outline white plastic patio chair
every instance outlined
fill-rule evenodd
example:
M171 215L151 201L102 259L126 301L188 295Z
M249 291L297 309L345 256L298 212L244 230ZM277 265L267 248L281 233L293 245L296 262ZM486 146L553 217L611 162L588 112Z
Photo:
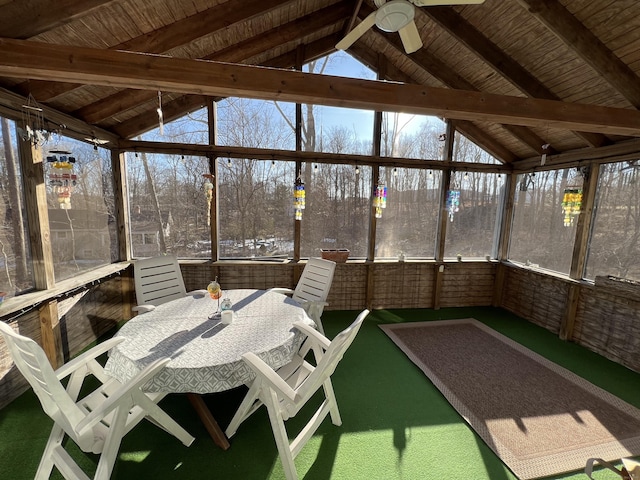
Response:
M310 343L310 350L314 352L316 367L306 361L304 357L297 355L292 362L275 371L255 354L250 352L243 355L243 360L257 374L247 394L230 423L225 433L230 438L235 434L239 425L262 405L266 405L275 440L284 469L287 480L298 479L294 459L318 428L326 416L330 413L332 423L339 426L342 422L332 385L331 377L344 354L353 341L369 311L364 309L351 325L330 341L316 330L302 322L296 322L294 326L309 336L305 341ZM284 422L298 413L306 403L322 386L325 399L306 425L290 444Z
M333 261L311 257L308 261L296 286L295 290L284 288L274 288L269 290L285 294L291 294L293 299L297 301L306 311L309 316L316 324L319 331L324 335L324 330L321 321L321 317L324 307L328 305L327 300L328 294L331 287L336 265Z
M137 304L132 310L139 313L145 313L164 303L190 295L200 294L205 295L207 290L196 290L187 294L182 275L177 258L173 255L167 255L137 260L134 263L135 288Z
M53 419L54 424L34 479L48 480L55 466L66 480L89 480L89 476L81 469L63 447L65 435L72 439L82 451L101 455L93 479L105 480L110 478L115 463L122 438L145 417L177 438L186 446L190 446L195 439L156 404L167 394L163 393L147 394L142 392L141 387L165 366L171 359L161 359L151 364L127 384L123 384L106 374L95 358L125 339L116 338L103 342L54 371L41 347L33 340L18 334L7 324L0 320L0 332L4 338L14 362L36 393L46 414ZM84 379L87 375L93 375L101 382L101 386L80 400L78 398ZM60 381L69 376L66 390Z

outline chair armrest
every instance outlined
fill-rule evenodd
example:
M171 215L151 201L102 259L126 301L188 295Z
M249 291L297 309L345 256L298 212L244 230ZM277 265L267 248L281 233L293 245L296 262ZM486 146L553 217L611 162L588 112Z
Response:
M272 288L267 291L271 292L280 293L282 294L289 295L294 293L294 290L289 288L285 288L275 287L277 288Z
M295 327L303 333L310 337L310 340L320 345L325 350L330 346L331 341L314 328L304 322L300 321L297 321L293 323L294 328Z
M288 398L289 400L294 401L296 396L296 392L268 365L254 353L249 352L242 355L243 359L248 365L258 376L260 380L265 382L274 390L280 392Z
M97 423L103 420L114 409L122 405L132 391L138 390L169 363L171 359L167 357L156 360L145 368L129 382L123 384L101 404L100 408L95 409L77 424L76 431L81 435L84 430L91 428ZM131 407L131 403L127 403L127 408Z
M60 367L55 372L59 380L61 380L65 378L76 370L81 367L86 367L88 362L106 352L118 344L125 340L123 337L115 337L99 344Z
M132 311L140 313L145 313L154 310L156 307L153 305L148 304L150 305L140 305L132 307Z

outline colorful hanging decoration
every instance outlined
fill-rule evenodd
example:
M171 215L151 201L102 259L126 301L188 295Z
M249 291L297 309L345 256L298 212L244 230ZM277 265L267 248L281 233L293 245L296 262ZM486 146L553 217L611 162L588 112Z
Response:
M305 187L303 182L298 178L295 183L294 188L294 202L295 220L302 221L302 212L305 208Z
M203 174L205 181L203 187L205 192L207 203L207 224L209 227L210 223L211 209L211 205L213 197L213 193L214 185L213 186L214 174Z
M582 189L580 188L571 187L565 189L562 202L563 221L564 227L569 227L573 226L575 220L580 213L582 204Z
M459 211L460 203L460 190L447 190L446 206L449 218L451 222L453 222L454 214Z
M373 206L375 209L375 218L382 218L382 209L386 208L387 194L387 187L382 183L377 185L373 202Z
M76 161L75 157L70 156L70 152L64 151L49 151L51 155L46 157L47 162L52 163L52 169L49 175L49 182L52 187L54 192L57 196L60 209L71 209L70 199L72 191L77 183L77 177L73 172L73 165Z

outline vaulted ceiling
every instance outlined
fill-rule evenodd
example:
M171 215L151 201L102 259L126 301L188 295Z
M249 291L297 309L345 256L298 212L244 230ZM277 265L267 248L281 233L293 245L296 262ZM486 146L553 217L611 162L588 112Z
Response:
M384 82L314 77L290 69L335 51L335 44L378 7L367 0L59 0L0 0L0 113L19 113L22 99L30 94L46 109L48 121L71 124L67 115L81 120L75 128L111 139L132 137L157 125L158 90L162 90L163 111L166 121L205 105L206 98L233 94L341 106L433 114L451 119L460 131L505 163L526 164L543 153L597 156L599 151L631 154L640 150L640 113L640 3L636 0L488 0L478 5L415 7L415 22L424 46L408 56L397 33L386 33L373 26L346 51L375 71ZM278 69L253 69L234 64L274 67ZM201 59L225 64L195 61Z

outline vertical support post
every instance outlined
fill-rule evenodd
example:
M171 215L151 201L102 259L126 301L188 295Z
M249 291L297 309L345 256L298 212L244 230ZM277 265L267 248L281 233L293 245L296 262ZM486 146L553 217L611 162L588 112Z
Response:
M573 337L573 333L575 322L579 298L580 288L579 284L571 284L569 288L566 310L561 322L559 333L559 338L566 341L571 341Z
M506 175L504 190L505 192L504 204L500 223L500 229L499 242L497 250L497 259L501 261L508 259L508 254L509 244L513 222L513 215L515 200L515 196L517 184L516 173L510 173Z
M302 151L302 106L300 103L296 103L295 110L295 148L297 152ZM301 220L294 220L294 249L293 260L297 262L301 257L300 251L301 249ZM296 70L302 71L304 59L304 45L299 45L296 51ZM297 159L295 166L295 179L296 179L302 176L302 162ZM293 190L293 185L290 186Z
M59 321L58 307L57 300L51 300L40 307L39 312L42 341L42 347L51 365L55 369L64 364L64 359Z
M25 196L25 202L29 232L29 240L32 259L35 288L43 290L52 288L55 284L52 250L50 235L48 211L42 154L41 149L35 147L28 141L22 140L18 134L21 167ZM23 128L23 124L16 122Z
M126 164L125 153L121 151L111 150L111 163L113 175L114 187L115 211L117 231L118 253L118 257L120 261L127 261L131 259L129 213L129 208L127 191L126 186Z
M446 202L447 198L447 192L449 191L451 182L451 168L450 166L443 171L443 176L441 184L440 201L440 207L438 229L436 237L436 261L442 262L444 257L445 243L447 224ZM450 165L453 158L453 148L455 132L455 128L451 121L447 119L446 124L446 136L443 157L443 161Z
M33 265L34 281L35 288L41 290L52 289L55 285L55 281L50 233L43 160L41 149L34 146L31 142L23 140L18 136L21 168L25 195L25 202L29 232L29 241ZM59 328L57 301L52 300L43 304L39 311L39 316L41 324L42 346L53 368L57 368L64 362L62 344ZM24 129L24 124L17 122L20 127Z
M581 279L584 273L586 266L588 245L590 236L592 221L600 169L600 165L595 163L583 169L585 175L583 186L582 208L577 222L576 235L574 246L570 271L570 277L577 280Z
M211 154L207 155L209 164L209 171L213 176L213 189L210 210L210 227L211 249L211 260L214 262L219 261L219 178L218 157ZM217 103L210 97L207 103L209 144L213 146L217 145Z

